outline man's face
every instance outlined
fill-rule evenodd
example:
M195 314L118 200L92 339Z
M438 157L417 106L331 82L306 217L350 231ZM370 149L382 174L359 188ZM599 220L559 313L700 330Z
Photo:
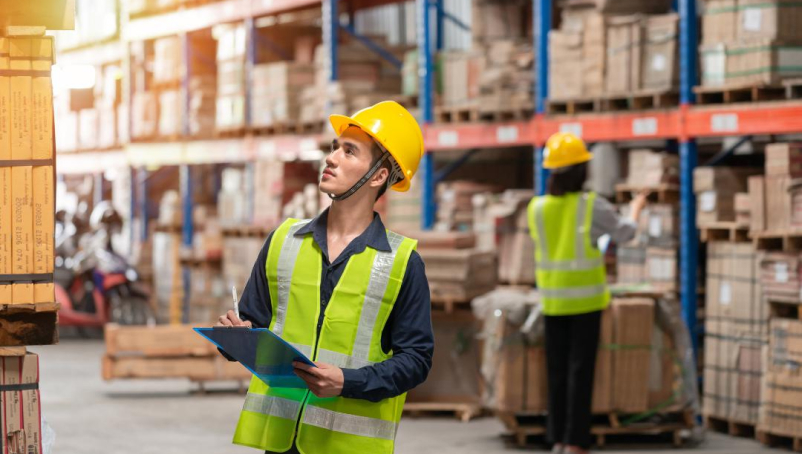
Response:
M322 192L330 194L341 194L347 191L367 173L373 163L372 148L373 142L370 136L357 127L349 127L339 138L333 141L331 151L325 160L325 168L321 175L319 188Z

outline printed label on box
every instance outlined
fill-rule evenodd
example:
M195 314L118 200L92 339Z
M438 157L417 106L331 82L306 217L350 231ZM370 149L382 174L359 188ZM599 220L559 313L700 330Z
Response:
M785 283L789 282L789 273L788 264L784 263L776 263L774 267L775 277L775 281L779 283Z
M743 24L744 30L751 31L760 31L762 23L762 10L758 8L746 8L743 13Z
M719 300L720 304L725 305L730 305L732 300L732 295L731 286L729 282L721 282L719 292Z
M662 225L661 218L657 216L652 216L649 218L649 222L648 231L650 236L657 238L662 235Z
M700 194L699 201L699 207L702 212L713 212L716 208L716 195L715 191L706 191Z
M664 71L667 65L666 58L663 54L657 54L653 56L651 64L652 69L656 71Z

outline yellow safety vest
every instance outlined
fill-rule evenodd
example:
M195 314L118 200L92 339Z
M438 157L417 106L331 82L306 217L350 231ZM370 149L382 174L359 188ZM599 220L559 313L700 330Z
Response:
M602 254L591 241L592 209L596 193L570 193L563 196L553 196L549 195L533 198L529 205L529 222L530 232L535 244L536 279L544 315L573 315L602 310L609 304L610 294L606 282L606 273Z
M332 364L342 368L356 369L388 360L393 354L382 350L381 337L403 281L409 258L418 242L387 231L391 252L379 251L369 247L350 258L326 308L322 327L318 339L317 328L320 312L320 292L322 253L310 234L298 237L294 234L308 222L291 219L282 224L273 235L265 264L272 309L272 318L269 329L316 361ZM303 454L392 454L406 394L378 402L340 397L320 399L306 389L272 388L253 376L234 437L234 443L269 451L284 452L290 449L297 434L296 448Z

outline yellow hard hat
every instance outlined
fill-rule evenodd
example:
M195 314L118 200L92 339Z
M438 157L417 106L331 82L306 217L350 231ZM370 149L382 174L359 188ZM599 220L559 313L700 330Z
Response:
M572 133L564 132L559 132L554 134L548 139L544 152L543 168L548 169L554 169L571 166L592 160L592 154L588 152L586 145L579 137Z
M424 147L422 131L415 118L403 106L393 101L385 101L359 111L351 117L343 115L331 115L329 120L338 137L350 126L356 126L376 140L395 160L403 175L403 179L392 186L394 190L404 192L409 189L411 180L417 170L424 153Z

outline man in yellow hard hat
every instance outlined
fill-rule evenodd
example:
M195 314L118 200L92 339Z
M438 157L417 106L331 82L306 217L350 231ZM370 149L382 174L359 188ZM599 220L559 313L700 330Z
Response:
M406 192L424 152L422 133L414 117L396 102L383 102L358 112L354 116L332 115L330 121L338 137L333 143L320 178L319 188L333 200L331 207L312 220L288 219L269 236L257 260L241 299L241 320L232 310L220 318L218 325L267 327L314 360L317 368L295 362L296 374L305 381L309 389L271 388L257 378L252 379L235 434L234 443L272 452L315 454L392 454L406 392L425 381L431 366L433 342L429 288L421 258L415 250L417 242L387 230L373 207L387 188Z
M599 339L601 312L608 306L610 299L602 251L596 246L600 237L607 234L619 245L634 239L637 229L637 220L646 202L646 194L640 194L632 200L629 218L621 218L609 202L593 193L583 191L587 175L587 162L593 158L581 139L572 133L556 133L548 140L544 153L543 167L551 171L545 196L533 198L529 206L530 232L535 243L536 279L545 320L545 345L547 362L549 395L548 410L548 436L553 444L555 453L585 454L590 444L591 405L595 365Z

